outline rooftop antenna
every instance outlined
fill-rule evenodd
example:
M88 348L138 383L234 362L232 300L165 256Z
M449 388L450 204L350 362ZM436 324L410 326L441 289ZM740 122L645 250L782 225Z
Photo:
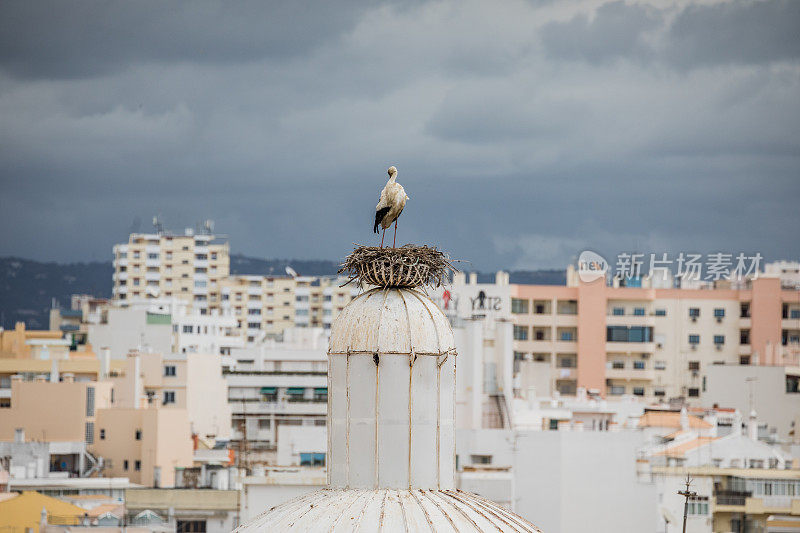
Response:
M163 223L161 220L158 215L157 215L153 217L152 223L158 234L160 235L164 232Z
M749 391L749 395L748 402L749 400L748 410L748 414L754 410L754 384L757 380L757 377L752 377L752 376L745 379L748 384Z
M684 509L683 518L683 527L682 529L683 533L686 533L687 518L688 510L688 503L689 499L697 496L697 493L689 490L692 480L687 472L685 484L685 491L678 491L677 494L685 497Z
M285 270L286 274L294 278L298 277L298 274L294 269L287 265L285 268Z
M204 231L208 234L212 234L214 229L214 221L210 219L208 219L204 221L203 226Z

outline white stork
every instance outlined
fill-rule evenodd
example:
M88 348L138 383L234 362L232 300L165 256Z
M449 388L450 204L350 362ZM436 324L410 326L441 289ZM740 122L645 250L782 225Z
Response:
M402 185L396 182L397 170L393 165L388 169L389 179L380 194L379 202L376 207L376 212L374 226L374 232L379 233L379 225L383 228L381 243L382 248L386 229L394 222L395 228L393 247L395 247L396 243L397 220L405 206L406 202L409 198L406 194Z

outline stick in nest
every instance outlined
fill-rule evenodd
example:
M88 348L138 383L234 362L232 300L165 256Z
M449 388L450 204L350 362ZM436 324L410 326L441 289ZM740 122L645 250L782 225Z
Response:
M385 248L364 246L356 244L353 252L347 256L337 273L347 275L349 279L344 285L354 281L361 287L365 285L373 285L381 287L412 287L426 285L435 288L448 282L449 273L457 271L446 254L433 247L408 244L398 248Z

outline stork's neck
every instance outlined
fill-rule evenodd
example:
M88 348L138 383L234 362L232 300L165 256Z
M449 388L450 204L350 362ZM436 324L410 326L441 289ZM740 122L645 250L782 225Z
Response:
M391 174L389 179L387 183L395 183L397 175L397 173L392 173L394 174Z

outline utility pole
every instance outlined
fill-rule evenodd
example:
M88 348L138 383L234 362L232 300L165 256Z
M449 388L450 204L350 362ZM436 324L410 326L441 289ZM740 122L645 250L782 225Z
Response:
M696 497L697 493L689 490L690 485L692 481L688 473L687 475L685 485L686 487L684 491L679 491L676 493L685 497L684 509L683 520L683 533L686 533L687 518L688 510L688 502L690 498Z

